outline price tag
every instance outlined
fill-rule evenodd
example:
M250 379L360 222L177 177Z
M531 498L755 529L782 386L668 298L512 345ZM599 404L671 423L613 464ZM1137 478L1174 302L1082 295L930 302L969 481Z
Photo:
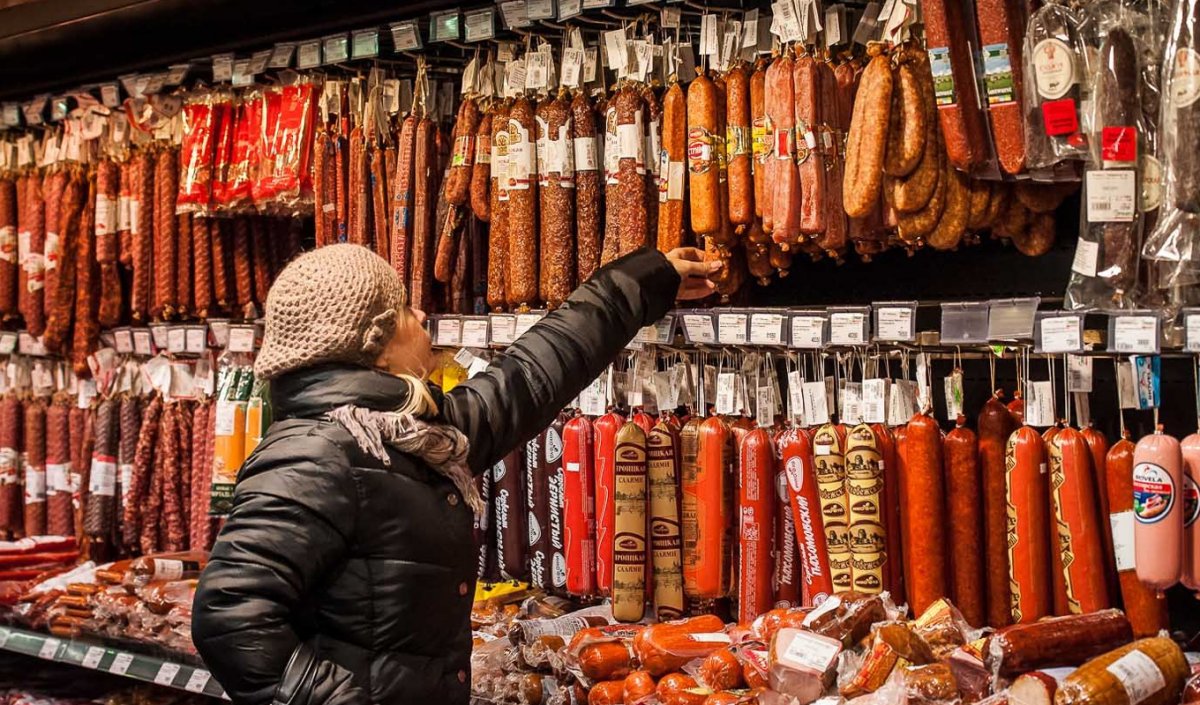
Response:
M466 347L479 348L487 348L489 341L488 337L489 331L489 321L485 318L477 319L465 319L462 321L461 344Z
M1129 169L1114 169L1110 170L1089 170L1086 175L1087 203L1087 218L1089 223L1120 222L1131 223L1135 215L1137 202L1136 171Z
M842 422L849 425L856 425L862 422L861 408L862 388L862 383L845 383L842 388L840 399L840 413Z
M132 330L133 348L135 354L143 356L149 356L153 355L152 337L149 329L142 328Z
M268 62L268 67L272 69L285 69L290 67L296 47L296 43L288 42L278 44L272 49Z
M1076 355L1067 355L1068 391L1088 393L1093 391L1093 360L1090 356Z
M1135 544L1134 535L1135 517L1133 509L1110 514L1109 519L1111 528L1116 566L1119 572L1135 569Z
M263 50L253 54L250 61L250 72L256 75L264 72L267 68L272 54L272 50Z
M97 669L106 651L103 647L93 646L87 649L81 664L84 668Z
M684 327L685 335L689 343L696 344L712 344L717 342L717 335L711 314L683 314L682 319Z
M824 346L825 318L816 316L794 315L790 321L790 337L791 347L802 349L818 349Z
M185 352L192 354L203 354L207 349L207 329L203 326L187 326L185 329L186 333Z
M1185 340L1185 350L1193 352L1200 352L1200 312L1184 312L1184 318Z
M109 672L116 675L125 675L133 661L133 655L125 652L118 652L109 667Z
M155 683L160 685L169 686L173 683L175 677L181 669L180 665L175 663L167 662L161 665L154 679Z
M186 331L183 327L175 326L170 326L166 331L167 344L165 349L172 354L177 354L185 352L187 347ZM156 334L161 328L156 327L152 329Z
M736 394L737 376L733 373L721 373L717 375L716 388L715 410L717 414L728 415L736 413Z
M558 5L558 18L560 21L577 16L582 13L582 0L559 0Z
M495 314L490 317L491 340L492 344L506 346L512 343L516 337L516 317L508 314Z
M253 326L241 325L231 325L229 328L228 347L229 352L242 353L250 353L254 352L255 337L255 329Z
M1048 381L1033 381L1027 383L1027 396L1025 402L1025 420L1028 425L1036 427L1049 427L1055 423L1054 389L1052 383Z
M861 345L865 343L865 315L860 312L835 312L830 314L830 343L834 345L849 346Z
M861 399L862 421L866 423L887 423L887 403L889 387L889 380L882 378L865 379L862 383L862 395Z
M58 639L52 638L46 638L39 650L38 657L47 660L52 660L56 658L61 643Z
M19 337L17 333L9 332L4 333L0 333L0 354L7 355L11 354L17 350Z
M954 421L963 411L963 399L964 395L963 386L963 372L956 370L949 375L943 378L943 388L945 405L947 410L947 419Z
M1081 318L1075 314L1065 316L1049 316L1041 319L1041 352L1052 353L1078 352L1082 350L1081 323Z
M1080 238L1077 243L1072 265L1072 271L1086 277L1095 277L1098 267L1100 244Z
M717 313L718 323L718 343L728 345L741 345L747 343L747 328L748 316L743 313Z
M594 380L579 395L580 410L584 415L593 416L601 416L605 414L606 408L605 379L606 375L602 374Z
M324 61L325 65L344 62L349 58L349 39L347 34L339 34L323 38L323 51Z
M422 44L416 22L414 21L391 23L390 28L394 47L397 52L404 51L414 51L422 49Z
M802 383L802 391L804 400L805 422L810 426L825 424L829 422L829 409L825 383L820 381Z
M544 315L543 313L527 313L516 315L515 333L516 338L518 339L537 323L539 322Z
M750 343L756 345L782 345L784 341L784 326L785 318L782 314L766 313L752 313L750 319Z
M456 347L462 345L462 320L454 317L438 318L436 324L436 341L439 346L449 346Z
M525 5L526 15L529 20L550 20L555 18L555 13L554 0L526 0Z
M1119 403L1121 409L1138 409L1138 395L1136 379L1132 362L1125 360L1120 360L1115 362Z
M562 57L562 64L560 72L562 85L569 87L579 87L581 84L581 73L585 53L582 48L569 48L564 49Z
M876 339L886 341L912 341L915 337L913 318L913 309L909 307L881 307L877 305L875 309L876 313Z
M475 42L489 40L495 37L494 23L495 11L490 8L464 13L465 38L466 42Z
M432 14L430 25L431 29L431 41L456 41L460 39L459 22L459 11L457 9L446 12Z
M1137 353L1154 354L1158 352L1158 318L1152 315L1123 315L1112 317L1112 341L1110 347L1110 351L1121 353Z
M320 40L314 40L300 43L297 48L297 67L300 69L312 69L321 66L321 44Z
M806 417L804 409L803 381L799 370L790 370L787 375L787 387L790 412L793 423L799 426L807 426Z
M189 692L196 693L202 693L205 689L211 679L211 675L207 670L201 669L195 669L185 684L184 689Z

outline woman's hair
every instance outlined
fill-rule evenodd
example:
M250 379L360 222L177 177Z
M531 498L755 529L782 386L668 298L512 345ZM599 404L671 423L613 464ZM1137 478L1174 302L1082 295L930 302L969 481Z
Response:
M399 377L408 383L410 391L403 405L394 411L404 414L411 414L416 417L428 419L436 417L439 413L437 404L425 383L417 377L410 375L399 375Z

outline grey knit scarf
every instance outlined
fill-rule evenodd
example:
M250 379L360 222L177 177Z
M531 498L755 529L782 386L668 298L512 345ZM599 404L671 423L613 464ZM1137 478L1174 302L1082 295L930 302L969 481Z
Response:
M327 417L345 427L363 450L390 468L391 462L385 446L389 446L400 452L420 458L434 470L453 482L468 505L476 515L482 514L485 507L472 475L466 464L469 442L461 431L447 424L431 423L408 413L378 411L352 405L345 405L330 411Z

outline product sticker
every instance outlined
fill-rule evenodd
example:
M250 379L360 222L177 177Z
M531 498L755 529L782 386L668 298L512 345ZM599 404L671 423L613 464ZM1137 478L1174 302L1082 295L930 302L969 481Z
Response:
M1156 463L1142 462L1134 466L1133 473L1133 511L1138 522L1144 524L1155 524L1169 515L1176 502L1176 487L1173 479L1168 471Z
M692 641L704 643L720 643L727 644L731 643L731 637L723 633L701 633L689 635Z
M1006 43L983 45L984 81L987 93L987 100L989 106L1015 102L1015 89L1009 49Z
M24 493L24 501L25 505L43 502L46 500L46 490L47 478L46 471L29 466L27 466L24 475L25 482Z
M1078 241L1072 265L1072 271L1085 277L1096 277L1100 246L1098 242L1094 242L1080 238Z
M1102 132L1102 158L1105 168L1111 168L1111 165L1132 163L1137 161L1138 132L1136 127L1130 126L1104 126Z
M1185 528L1191 526L1200 515L1200 486L1191 474L1185 474L1183 480L1183 518Z
M1169 93L1173 107L1177 109L1185 108L1193 104L1200 96L1200 54L1195 49L1188 47L1177 49L1175 56L1171 76Z
M1166 687L1164 676L1154 660L1138 649L1134 649L1107 666L1106 670L1118 679L1127 694L1130 705L1138 705Z
M865 343L864 335L865 317L863 313L857 312L840 312L830 314L830 345L861 345Z
M814 349L821 348L824 342L825 319L821 317L809 316L793 316L790 323L791 339L791 348Z
M687 151L690 171L694 174L700 174L707 173L713 164L713 138L710 132L702 127L691 127L688 132Z
M1079 115L1076 102L1073 98L1064 98L1058 100L1048 101L1042 104L1043 127L1047 135L1052 136L1070 135L1079 131Z
M947 418L954 421L963 411L963 374L961 370L956 370L949 375L943 378L944 396L945 403L947 410Z
M863 422L872 424L877 423L887 423L887 401L889 394L889 380L882 378L865 379L862 384L861 413Z
M942 106L955 105L957 101L955 85L949 47L940 47L928 49L931 70L933 75L936 104Z
M908 307L898 307L894 308L877 308L877 321L878 329L875 334L878 339L890 341L908 341L914 339L913 328L913 310Z
M132 653L122 652L117 654L109 667L109 672L116 675L125 675L133 661Z
M665 181L666 188L665 195L665 200L682 201L684 196L684 188L686 167L684 162L670 161L667 165L667 177Z
M512 190L524 190L529 189L532 181L531 177L536 171L536 154L533 144L530 139L529 131L522 126L519 121L510 119L508 127L507 166L507 189Z
M1111 348L1114 352L1129 353L1155 353L1158 349L1157 340L1158 330L1157 319L1151 315L1145 316L1117 316L1113 318L1113 340Z
M1136 172L1131 169L1119 169L1115 170L1093 170L1086 173L1087 203L1087 218L1090 223L1119 222L1132 222L1136 212L1137 199Z
M1142 212L1147 213L1157 210L1161 204L1163 193L1163 169L1160 161L1152 155L1144 154L1141 159L1142 175L1142 187L1140 195L1140 205Z
M1054 385L1048 381L1032 381L1027 383L1027 397L1025 401L1025 421L1029 426L1046 428L1055 423Z
M794 664L799 667L821 673L825 672L834 661L841 649L840 643L801 631L796 633L794 638L780 658Z
M829 406L824 382L820 381L813 382L805 382L802 386L804 399L805 421L811 426L829 423Z
M175 677L181 669L180 664L166 662L161 665L153 681L159 685L170 686L173 682Z
M153 574L155 580L170 581L178 580L182 578L184 571L184 564L182 560L162 559L152 559L154 568Z
M1151 356L1135 356L1131 358L1134 384L1138 409L1145 410L1159 407L1160 393L1161 363L1157 355Z
M202 669L195 669L184 687L186 691L196 693L202 693L207 686L211 678L209 671Z
M1112 513L1109 518L1111 527L1117 568L1119 572L1135 569L1135 552L1134 533L1135 517L1133 509L1121 512Z
M112 497L116 496L116 489L117 467L114 461L94 457L92 460L89 481L89 492L94 495Z
M1041 41L1034 47L1032 60L1037 91L1042 98L1049 100L1056 100L1063 97L1076 82L1075 54L1065 42L1056 38L1048 38Z
M1093 360L1090 356L1078 355L1067 355L1068 391L1087 393L1093 391Z

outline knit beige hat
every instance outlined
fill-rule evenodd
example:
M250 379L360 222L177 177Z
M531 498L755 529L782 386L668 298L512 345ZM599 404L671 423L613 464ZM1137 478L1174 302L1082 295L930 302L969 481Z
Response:
M270 288L266 304L264 341L255 363L255 375L264 379L271 379L289 371L321 363L336 362L370 365L380 353L395 329L396 315L407 303L406 287L388 262L367 248L349 243L322 247L302 255L286 266Z

